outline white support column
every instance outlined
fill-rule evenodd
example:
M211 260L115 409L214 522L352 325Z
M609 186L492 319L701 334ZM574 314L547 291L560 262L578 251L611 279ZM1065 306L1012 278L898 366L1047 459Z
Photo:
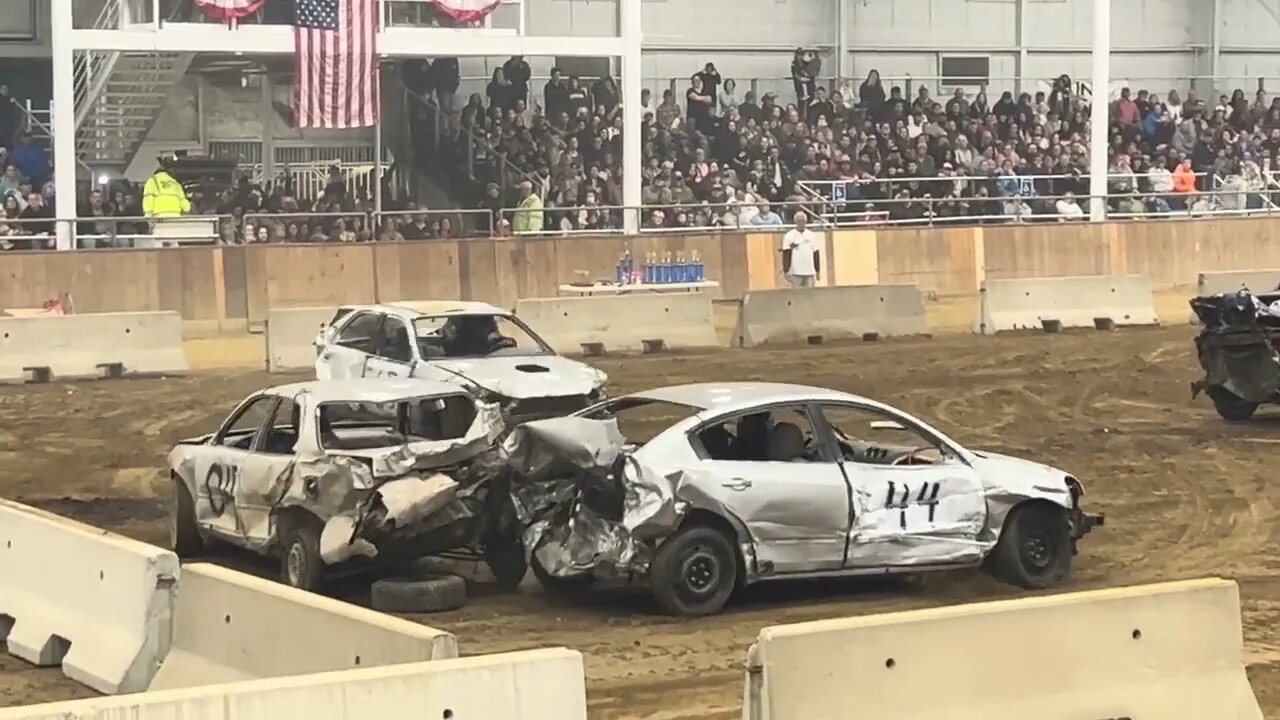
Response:
M73 12L71 2L51 2L51 30L50 37L52 60L52 138L56 194L54 211L56 218L70 220L76 216L77 172L74 87ZM57 227L56 246L58 250L70 250L75 248L74 222L58 222Z
M262 182L264 186L274 181L276 175L275 156L275 144L274 121L276 114L273 103L274 98L273 83L269 73L264 72L261 79L260 92L260 116L262 120L262 141L261 146L263 173ZM197 113L201 113L203 108L197 107ZM208 147L203 142L201 147Z
M624 231L628 234L638 233L641 222L639 207L642 203L642 150L640 97L642 89L641 47L643 38L642 21L642 0L620 0L620 27L623 43L623 52L621 65L622 81L622 101L624 110L622 162L623 166L623 203L627 208L624 212Z
M1015 14L1017 55L1015 61L1015 94L1020 95L1024 90L1025 85L1024 78L1028 55L1028 45L1027 40L1029 23L1028 0L1015 0Z
M1096 222L1106 219L1106 202L1104 196L1107 191L1110 105L1109 101L1111 32L1111 0L1094 0L1093 5L1094 18L1092 56L1092 90L1090 154L1090 219Z
M1221 59L1223 40L1223 26L1225 18L1223 12L1223 0L1213 0L1211 13L1210 64L1210 73L1212 78L1209 84L1211 90L1207 98L1201 93L1202 99L1206 99L1209 103L1213 103L1215 98L1221 93L1220 87L1225 89L1228 85L1224 84L1220 85L1221 67Z
M853 64L848 41L849 33L849 26L852 14L849 7L853 0L836 0L836 15L835 44L837 55L837 61L836 66L838 79L853 79Z

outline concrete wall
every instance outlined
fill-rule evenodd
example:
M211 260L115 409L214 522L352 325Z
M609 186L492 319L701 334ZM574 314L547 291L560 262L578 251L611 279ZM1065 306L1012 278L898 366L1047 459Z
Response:
M61 293L71 293L77 312L176 310L188 321L262 322L269 307L297 307L413 298L481 300L512 308L517 298L557 296L558 285L588 278L613 278L616 260L626 248L639 258L651 251L698 251L705 261L707 278L721 283L723 298L738 298L746 291L782 287L778 235L726 233L718 234L524 238L347 245L281 245L153 250L0 253L0 307L35 307ZM1159 288L1195 285L1199 272L1280 267L1280 244L1273 242L1274 221L1262 217L1220 220L1140 221L1099 224L1043 224L936 229L844 230L826 234L823 245L823 282L830 284L918 284L922 291L951 295L975 294L983 279L1143 273Z

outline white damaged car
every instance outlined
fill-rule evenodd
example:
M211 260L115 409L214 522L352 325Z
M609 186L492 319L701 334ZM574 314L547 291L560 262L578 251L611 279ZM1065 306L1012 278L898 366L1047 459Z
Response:
M315 338L317 377L322 380L361 377L411 377L461 384L478 392L483 398L500 404L508 424L570 414L604 398L608 375L585 364L559 355L514 314L484 303L450 300L339 307L333 319Z
M664 610L680 616L717 613L736 589L774 579L937 571L980 566L1011 584L1029 588L1051 587L1068 581L1078 540L1103 521L1082 508L1083 487L1070 473L1034 462L966 448L917 418L871 399L832 390L797 385L727 382L666 387L610 399L569 417L536 421L516 428L505 443L514 471L512 490L534 573L549 591L577 588L599 580L643 580Z
M214 433L180 442L169 454L172 489L170 528L172 547L183 558L203 553L209 541L223 542L281 560L281 581L301 589L318 589L325 577L378 564L398 568L424 555L464 550L487 561L500 585L513 589L526 572L526 558L508 489L505 457L497 443L504 430L498 406L477 401L467 390L456 385L410 379L372 378L330 382L312 381L263 389L242 401Z

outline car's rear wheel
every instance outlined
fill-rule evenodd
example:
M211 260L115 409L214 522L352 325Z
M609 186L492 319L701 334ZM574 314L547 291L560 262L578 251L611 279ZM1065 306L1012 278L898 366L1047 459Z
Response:
M1207 388L1206 392L1214 404L1216 410L1223 419L1232 422L1241 422L1250 419L1259 407L1259 403L1254 403L1243 399L1221 386L1212 386Z
M319 546L322 527L320 521L312 516L295 513L281 518L280 540L281 574L280 578L283 583L295 588L315 592L320 590L323 584L325 566L320 554Z
M702 525L693 525L682 529L663 542L658 548L650 568L650 579L653 594L660 607L668 613L683 616L703 616L717 613L721 610L735 589L738 571L734 545L721 531Z
M1074 550L1067 515L1061 507L1042 502L1034 502L1015 507L1006 520L997 545L987 559L986 568L992 575L1010 584L1029 589L1042 589L1061 585L1070 579Z
M170 544L174 552L181 558L193 557L203 553L206 544L200 533L195 514L193 498L184 481L174 474L171 478L171 505L169 515L169 524Z

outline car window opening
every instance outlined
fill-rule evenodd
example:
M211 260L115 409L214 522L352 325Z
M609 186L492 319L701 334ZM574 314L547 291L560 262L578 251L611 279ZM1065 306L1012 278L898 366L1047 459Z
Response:
M463 438L475 420L476 410L473 402L464 395L422 399L380 403L364 402L324 402L318 408L318 427L320 448L327 450L361 450L395 446L418 441L443 441Z
M802 408L780 408L770 411L753 413L733 418L710 425L699 432L697 437L706 458L713 460L771 462L819 462L823 460L819 442L812 423Z
M505 356L526 356L550 354L550 348L511 316L459 314L447 316L422 317L414 320L415 332L421 356L426 359L449 358L475 358Z
M621 398L604 404L584 416L590 419L603 420L613 419L617 421L620 431L630 446L642 447L664 430L676 423L700 412L699 408L678 403L637 398Z

